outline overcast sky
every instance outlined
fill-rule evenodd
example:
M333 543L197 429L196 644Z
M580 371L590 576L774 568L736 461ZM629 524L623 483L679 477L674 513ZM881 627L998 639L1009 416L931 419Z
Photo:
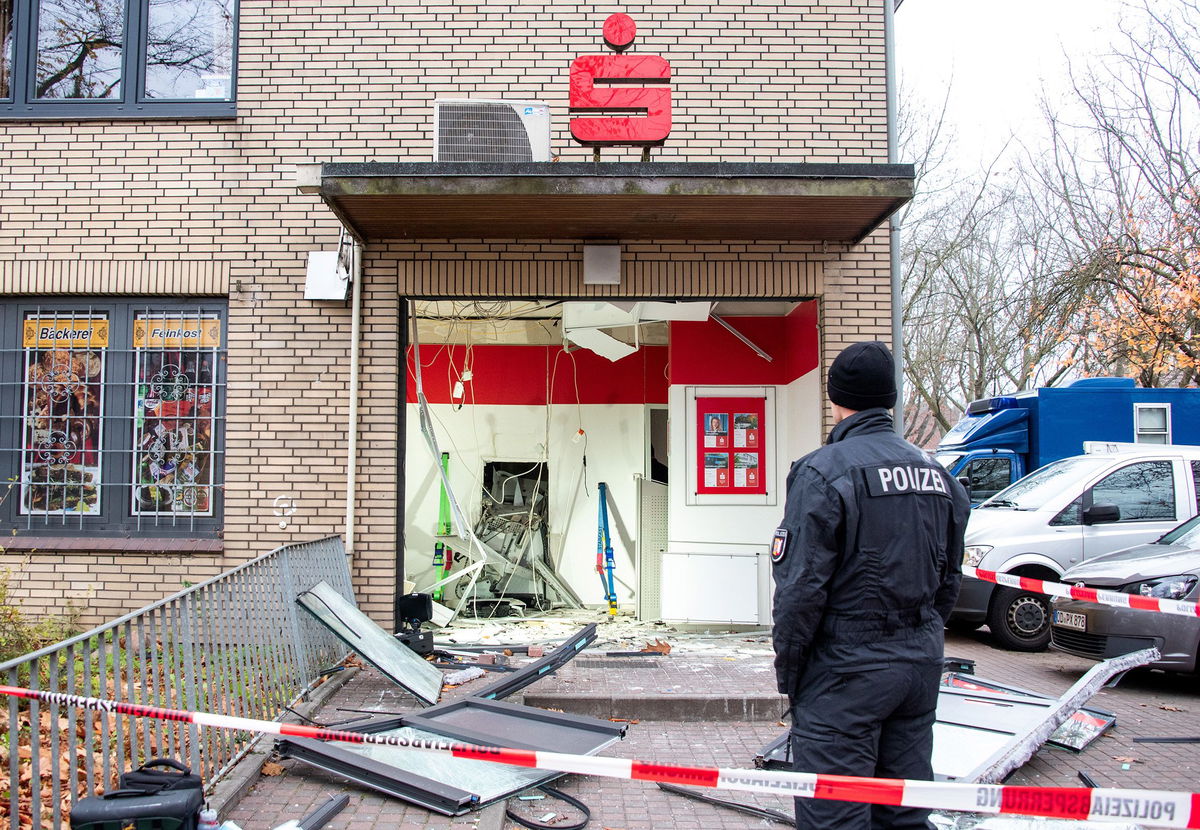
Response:
M1119 38L1117 26L1122 5L1119 0L906 0L896 14L896 45L902 92L916 92L932 106L939 105L950 87L948 121L957 127L956 157L964 164L976 164L998 151L1009 134L1015 132L1023 138L1036 140L1041 121L1037 100L1043 83L1060 94L1065 90L1065 67L1068 56L1076 64L1103 53L1108 44Z

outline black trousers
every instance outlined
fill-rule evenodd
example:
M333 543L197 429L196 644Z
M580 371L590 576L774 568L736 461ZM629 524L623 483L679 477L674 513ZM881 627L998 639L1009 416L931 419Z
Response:
M807 665L792 710L791 749L794 771L889 778L931 779L932 729L935 717L942 663L906 662L852 666L817 662ZM800 830L866 830L870 828L932 828L926 809L803 798L795 798L796 827Z

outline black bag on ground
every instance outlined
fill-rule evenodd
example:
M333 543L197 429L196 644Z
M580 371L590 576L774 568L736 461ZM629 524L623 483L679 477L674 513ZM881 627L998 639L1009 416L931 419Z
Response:
M192 774L188 766L169 758L155 758L148 761L140 767L120 775L119 780L119 789L136 791L145 794L153 794L164 790L193 789L202 789L202 781L199 775Z
M202 790L198 787L164 790L149 794L134 790L118 790L99 796L90 796L79 800L71 809L70 824L71 830L196 830L200 811L203 806Z

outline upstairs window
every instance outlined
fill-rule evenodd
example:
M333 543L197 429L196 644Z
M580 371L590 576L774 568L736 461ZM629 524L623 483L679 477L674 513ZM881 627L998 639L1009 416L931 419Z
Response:
M59 118L226 117L235 115L236 0L0 0L0 115L18 118Z

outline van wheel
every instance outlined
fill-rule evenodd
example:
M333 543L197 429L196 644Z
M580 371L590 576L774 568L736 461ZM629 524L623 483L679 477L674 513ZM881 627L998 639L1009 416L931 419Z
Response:
M1000 645L1009 650L1028 652L1044 651L1050 642L1050 612L1048 600L1044 596L1017 588L997 586L990 601L987 622L993 635Z

